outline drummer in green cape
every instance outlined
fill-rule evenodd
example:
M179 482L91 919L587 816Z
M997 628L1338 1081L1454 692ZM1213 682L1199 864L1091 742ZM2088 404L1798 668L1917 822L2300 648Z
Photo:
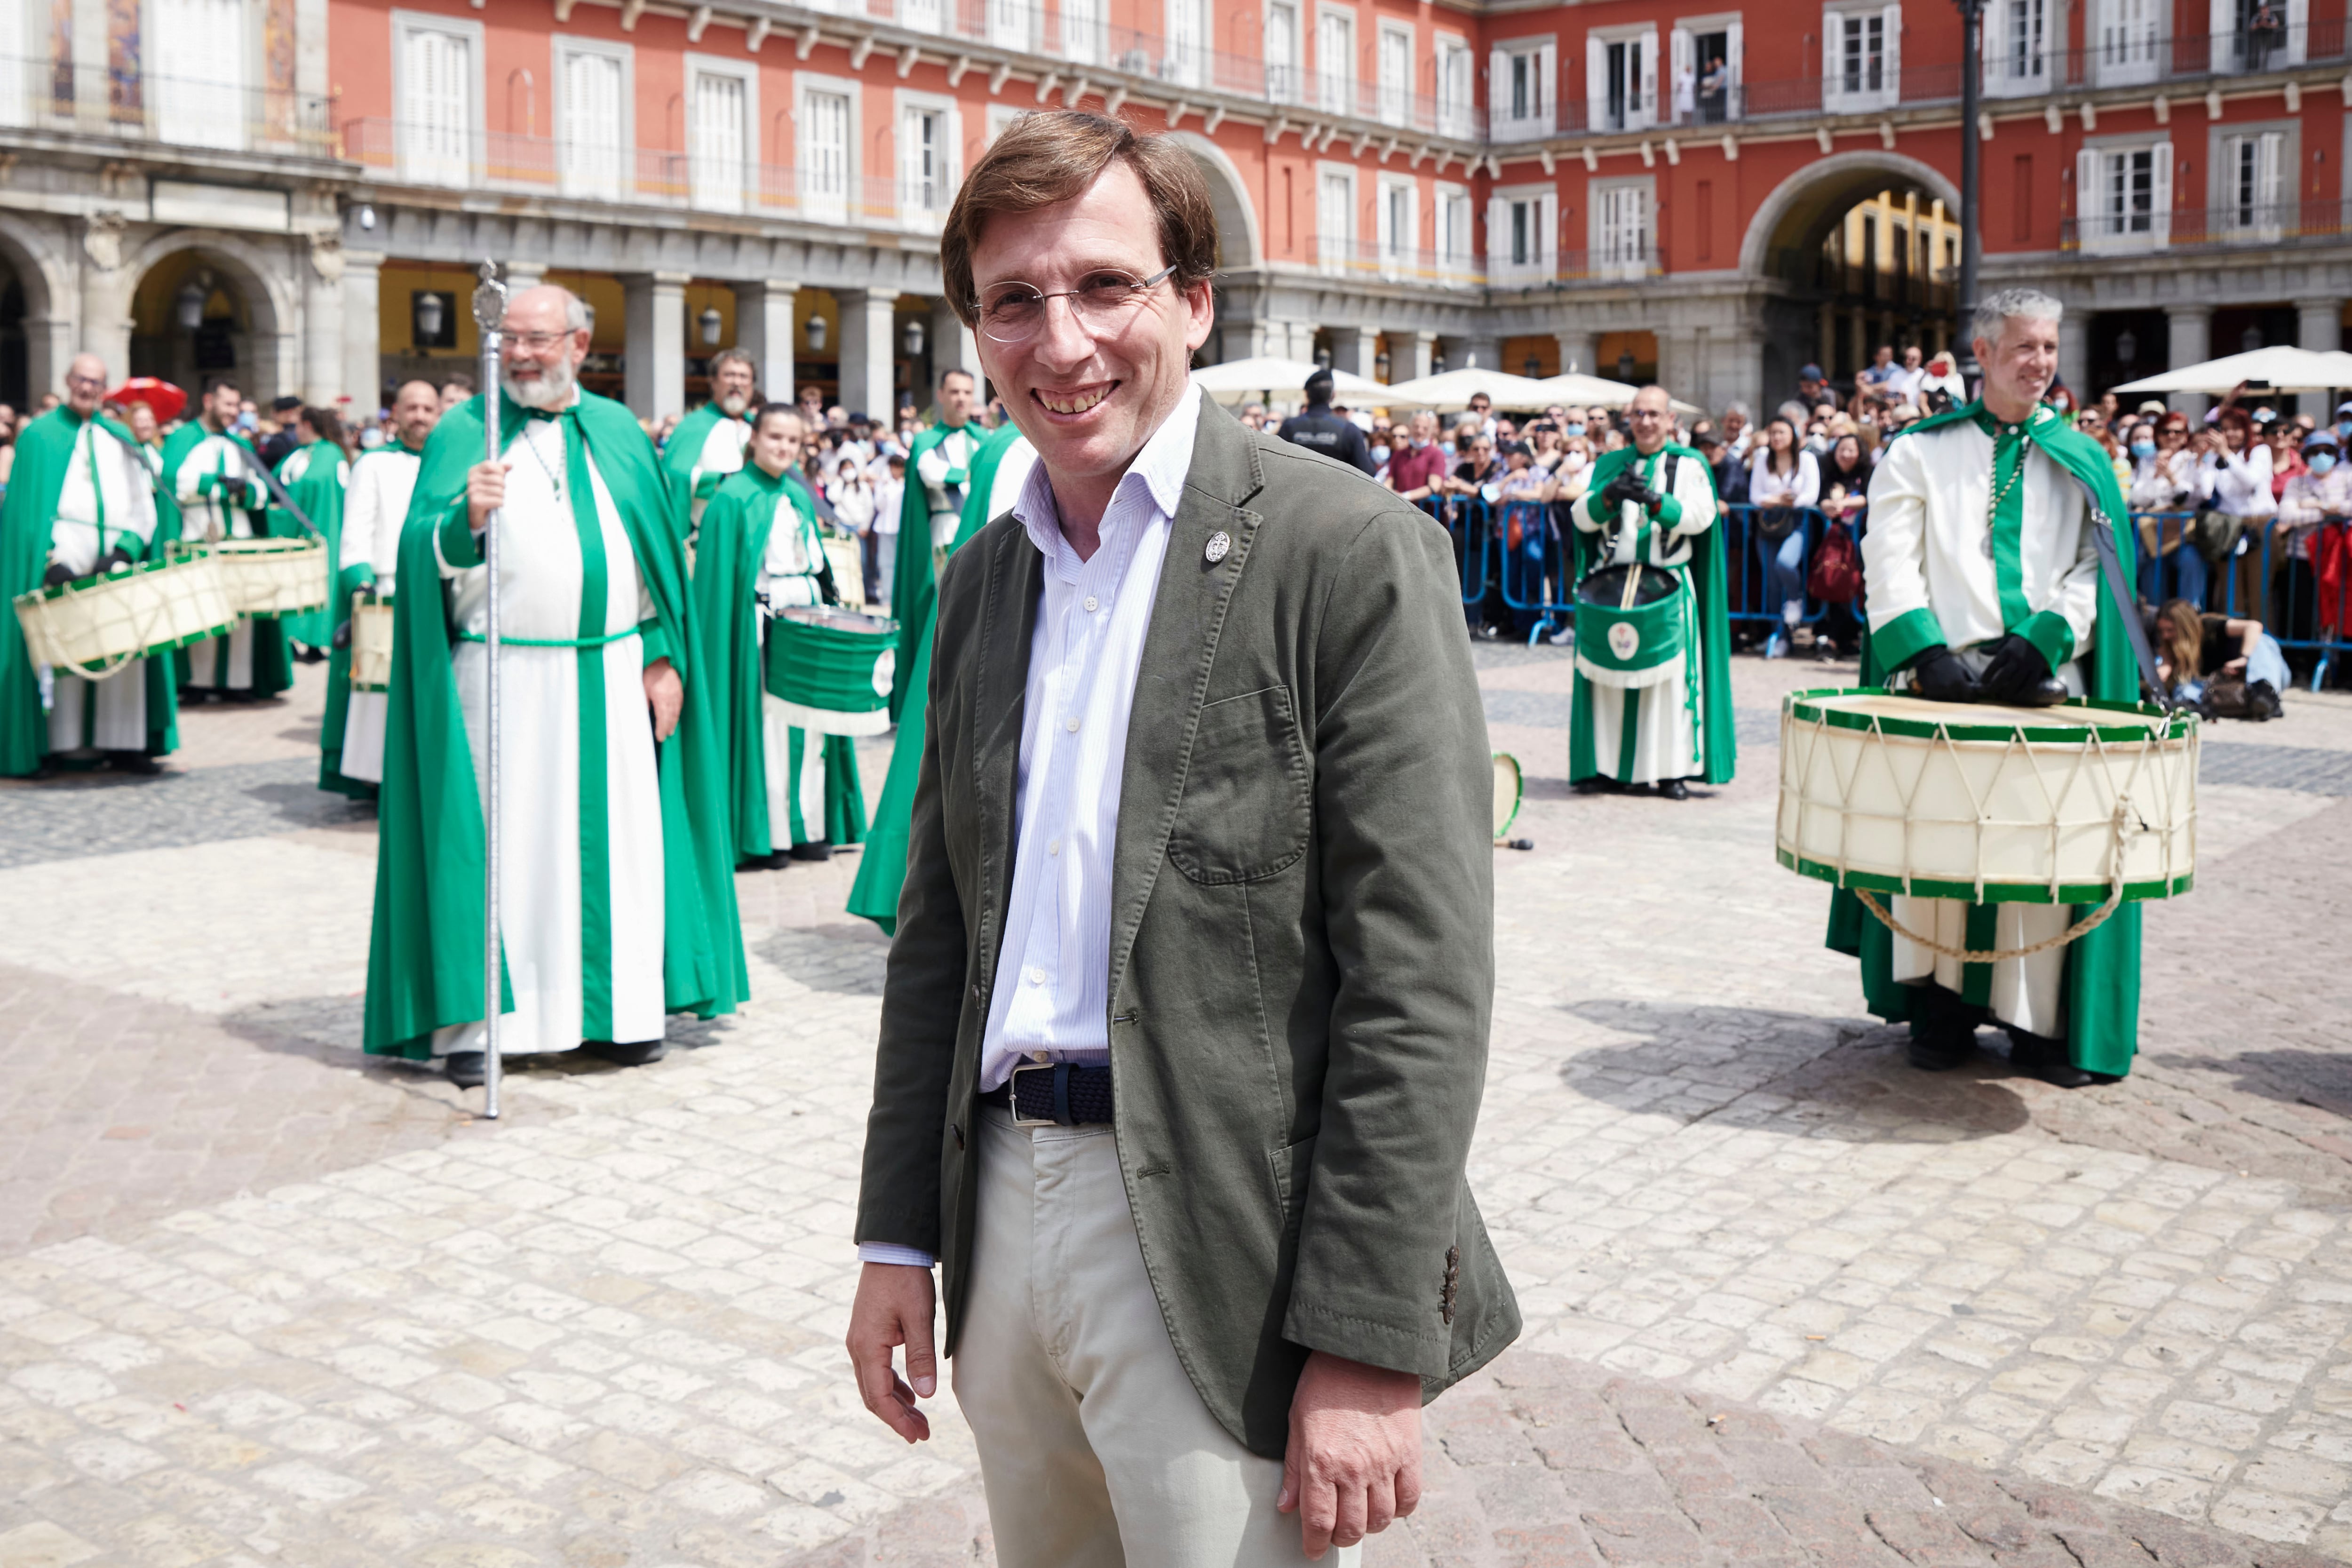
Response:
M381 689L355 690L351 682L355 595L364 588L379 600L395 599L399 537L420 468L425 442L441 413L439 391L427 382L414 379L397 387L392 408L394 438L353 460L346 490L331 609L336 616L322 733L320 788L373 801L382 776L387 694Z
M1672 443L1673 406L1664 388L1641 388L1628 410L1632 444L1603 455L1595 466L1587 492L1570 510L1578 535L1577 578L1614 564L1640 563L1664 571L1677 581L1680 652L1647 669L1619 669L1580 653L1571 704L1570 778L1584 793L1613 792L1653 784L1665 799L1686 800L1689 778L1719 784L1734 776L1736 749L1727 658L1729 642L1717 501L1706 459L1695 450Z
M748 994L727 817L725 755L669 498L650 443L626 408L577 386L589 340L587 308L567 290L546 284L519 291L507 307L499 417L504 460L485 462L482 398L446 413L428 438L401 540L363 1039L368 1052L446 1061L454 1081L478 1083L483 1072L484 818L487 574L483 533L494 510L500 529L500 933L506 979L502 1053L590 1050L626 1066L660 1057L667 1013L728 1014Z
M901 628L889 710L893 722L901 722L919 643L930 624L936 606L938 570L956 538L961 523L972 458L987 432L971 420L978 392L975 378L966 370L950 369L940 375L937 397L941 422L918 435L909 450L889 597L891 615Z
M163 455L163 485L181 511L181 537L191 542L268 537L268 493L260 477L261 461L249 444L232 428L242 405L242 394L234 380L218 376L208 383L195 416L165 439ZM189 696L268 697L292 685L291 648L283 620L239 617L228 636L202 642L178 655L181 688Z
M750 416L758 404L758 367L750 354L739 348L728 348L709 361L710 399L680 420L661 452L661 468L673 486L674 522L681 539L692 539L709 503L726 479L744 468L751 434Z
M174 685L169 658L147 658L105 681L90 681L61 669L51 673L51 706L45 717L40 673L30 660L20 621L5 603L21 594L148 559L172 536L177 513L158 508L152 476L128 429L98 412L107 384L103 361L82 353L68 365L63 404L29 422L16 437L15 464L0 510L0 776L45 775L56 760L108 763L123 772L154 773L154 760L176 747Z
M329 602L316 609L282 618L286 635L296 644L317 654L326 653L342 616L335 613L341 573L341 524L351 465L342 445L343 433L340 419L331 409L304 407L296 415L295 428L299 444L278 463L277 478L328 546ZM279 537L300 537L301 526L282 508L272 507L268 515L269 532Z
M701 520L694 591L709 667L710 700L723 733L732 839L737 860L773 867L785 858L823 859L834 844L858 842L866 836L866 815L853 739L845 735L817 735L791 724L764 686L764 647L773 613L788 606L839 603L815 514L814 502L796 467L805 428L794 405L771 402L754 412L749 464L718 486Z
M1862 677L1932 700L2043 707L2073 696L2136 702L2141 683L2119 606L2103 585L2093 528L2121 522L2128 514L2105 452L2039 401L2057 371L2060 301L2028 289L1994 293L1977 307L1970 329L1984 377L1981 399L1915 424L1889 447L1870 484L1870 527L1862 542L1870 632ZM2076 942L2030 956L1969 964L1893 933L1844 890L1832 902L1828 945L1861 959L1865 1001L1879 1017L1910 1022L1909 1060L1925 1070L1948 1070L1969 1058L1979 1024L1990 1021L2009 1032L2012 1064L2067 1088L2123 1077L2136 1050L2141 910L2131 901ZM1896 897L1887 900L1895 921L1956 952L2010 952L2062 934L2087 910L2062 905ZM2110 526L2126 584L2134 580L2134 541L2130 530Z
M936 606L934 598L919 630L911 674L900 664L906 701L900 710L890 764L847 905L848 912L871 920L887 934L895 934L898 902L906 872L912 807L921 763ZM995 517L1011 510L1034 462L1034 451L1009 421L986 437L971 457L964 508L949 552L958 549Z

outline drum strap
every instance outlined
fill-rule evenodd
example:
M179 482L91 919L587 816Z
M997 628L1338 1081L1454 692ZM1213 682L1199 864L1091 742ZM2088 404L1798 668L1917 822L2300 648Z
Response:
M2164 707L2172 707L2157 672L2156 662L2131 585L2126 580L2109 519L2084 486L2095 545L2103 575L2134 654L2147 697Z

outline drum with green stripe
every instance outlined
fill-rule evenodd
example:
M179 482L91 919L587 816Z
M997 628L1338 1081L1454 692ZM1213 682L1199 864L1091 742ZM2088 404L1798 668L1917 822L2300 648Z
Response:
M1574 622L1579 672L1595 683L1623 688L1646 687L1669 678L1671 664L1685 648L1688 620L1676 575L1657 567L1612 565L1590 574L1577 587ZM1626 602L1627 576L1632 571L1640 573L1630 606Z
M769 626L764 672L765 690L785 709L788 723L817 733L852 735L882 733L888 728L887 701L894 676L898 626L893 620L826 606L790 606L779 612Z

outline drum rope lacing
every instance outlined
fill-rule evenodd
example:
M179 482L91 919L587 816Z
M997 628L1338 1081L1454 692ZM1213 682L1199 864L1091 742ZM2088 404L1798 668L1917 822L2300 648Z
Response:
M2101 906L2063 932L2037 943L2011 950L1979 951L1948 945L1913 931L1901 922L1865 889L1851 888L1861 903L1889 931L1933 952L1968 964L1988 964L2032 957L2078 940L2108 921L2121 905L2126 886L2124 847L2135 821L2143 832L2150 828L2132 807L2129 789L2143 774L2163 793L2163 774L2149 768L2150 737L2144 737L2136 748L2133 766L2110 816L2110 862L2113 868L2108 895ZM2072 761L2068 786L2082 771L2086 752L2105 752L2109 744L2095 731ZM1959 776L1969 792L1980 840L1985 823L1986 803L1962 770ZM2054 838L2056 802L2038 769L2032 774L2053 813L2052 833ZM1815 712L1811 727L1818 745L1829 729L1826 710ZM1901 800L1906 840L1914 826L1912 794L1905 794ZM1863 761L1857 754L1853 774L1840 781L1842 796L1849 800ZM2034 751L2032 744L2020 734L2011 740L2010 750L2022 749L2031 763ZM1837 860L1838 886L1846 887L1846 859L1843 842ZM2163 845L2166 881L2170 881L2172 844L2168 833ZM1878 719L1874 715L1868 731L1875 740L1885 740ZM1948 748L1954 742L1939 723L1935 740ZM1841 839L1850 818L1851 811L1841 813ZM1913 795L1925 782L1924 772L1913 785ZM1833 777L1837 768L1833 755L1830 760Z

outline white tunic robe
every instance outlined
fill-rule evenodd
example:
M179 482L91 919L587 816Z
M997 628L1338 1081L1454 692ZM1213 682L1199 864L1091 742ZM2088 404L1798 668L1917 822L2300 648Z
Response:
M961 486L951 493L947 478L950 472L967 472L981 435L970 423L949 433L922 455L916 464L915 479L924 486L930 514L935 572L945 551L951 545L961 524Z
M395 443L364 454L351 468L341 542L345 565L365 561L373 570L376 595L388 599L394 595L399 537L421 464L421 455ZM340 771L346 777L381 784L388 693L356 689L349 695Z
M182 539L196 542L253 537L249 510L268 504L268 489L255 474L258 460L225 435L208 435L183 454L176 472L163 476L182 511ZM198 643L189 647L191 686L244 690L252 687L255 622L240 616L227 637ZM244 483L228 487L226 497L202 495L197 487L204 478L215 473Z
M49 532L51 558L79 577L95 573L98 562L126 537L152 545L157 520L147 459L89 420L77 434ZM47 733L50 753L68 755L104 751L145 752L148 743L146 659L134 659L105 681L93 681L65 670L54 671Z
M826 841L824 737L793 724L790 706L762 689L762 736L772 842L782 847ZM776 612L789 606L817 605L823 601L818 574L824 563L822 539L814 524L803 519L788 496L780 496L757 577L759 631L763 655L769 622Z
M655 616L615 504L590 459L600 524L604 602L593 622L604 635L623 634L600 647L501 647L501 934L515 1009L501 1025L501 1054L568 1051L588 1038L641 1044L663 1036L664 847L655 745L643 683L644 645L634 630ZM566 439L560 424L532 420L508 442L507 501L501 512L501 638L572 642L581 637L586 555L568 493L558 495ZM454 672L478 781L486 778L486 647L468 639L456 645ZM455 621L464 635L481 636L487 619L487 567L454 567L442 558L442 576L456 582ZM436 1054L484 1049L479 1023L436 1031ZM602 700L583 713L583 665L602 680Z
M1979 673L1990 657L1977 646L1996 643L2007 634L1992 523L1994 439L1971 420L1903 437L1891 445L1870 482L1869 530L1862 543L1871 630L1874 636L1908 614L1928 610L1962 661ZM2072 632L2076 657L2053 671L2078 697L2085 689L2079 656L2089 647L2095 625L2098 566L2082 486L2038 448L2028 446L2017 490L2021 497L2012 592L2021 592L2028 609L2061 615ZM1897 922L1948 948L2011 952L2063 932L2074 917L2069 906L2018 903L1986 905L1894 895L1888 907ZM2049 1038L2063 1037L2064 948L1990 965L1986 1004L1994 1020ZM1964 994L1968 967L1896 933L1893 934L1892 977L1900 982L1934 984Z
M689 493L698 489L706 475L731 475L744 467L745 450L752 433L749 420L721 415L707 431L689 476ZM706 498L696 494L690 501L690 519L698 525L708 504Z
M1687 636L1685 651L1675 656L1654 684L1631 689L1595 680L1586 681L1591 706L1593 760L1601 775L1633 784L1696 777L1705 771L1699 705L1691 700L1690 660L1699 656L1698 638L1706 635L1686 572L1680 572ZM1683 570L1692 560L1695 538L1715 524L1718 509L1706 465L1685 457L1676 464L1672 493L1681 501L1682 516L1671 528L1635 522L1638 509L1626 502L1624 519L1596 518L1597 489L1571 504L1571 521L1588 534L1618 523L1610 564L1634 563ZM1638 704L1631 755L1623 755L1625 708L1629 701ZM1663 473L1654 473L1653 484L1663 484Z

